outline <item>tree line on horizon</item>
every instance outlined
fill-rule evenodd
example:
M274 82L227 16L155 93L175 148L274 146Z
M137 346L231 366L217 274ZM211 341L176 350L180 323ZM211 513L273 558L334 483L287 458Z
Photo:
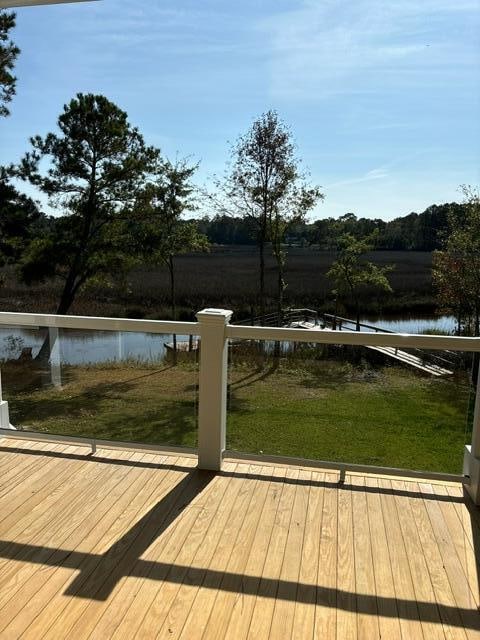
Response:
M426 251L431 252L442 248L445 235L448 233L450 216L466 217L466 203L451 202L442 204L432 204L421 213L412 212L389 221L378 218L357 217L354 213L347 213L336 218L330 217L310 221L306 220L291 225L285 239L289 246L313 247L322 250L330 251L336 249L339 235L350 233L358 240L376 233L375 249L389 251ZM221 245L256 245L251 222L243 217L217 213L213 215L194 218L198 228L208 239L210 243Z

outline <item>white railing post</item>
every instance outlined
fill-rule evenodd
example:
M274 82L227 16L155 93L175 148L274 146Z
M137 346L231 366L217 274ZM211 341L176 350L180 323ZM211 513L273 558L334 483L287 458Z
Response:
M54 387L62 387L61 364L61 350L59 334L59 329L55 327L51 327L48 329L49 339L50 357L49 358L50 364L51 382Z
M8 402L3 400L3 396L1 376L1 370L0 373L0 428L3 429L15 430L14 426L10 424L9 415L9 411Z
M199 469L216 470L221 470L223 454L226 444L227 377L228 369L228 342L225 329L232 315L232 311L219 309L206 309L196 314L200 327L200 367L199 390L198 433L198 465Z
M477 378L477 382L472 429L472 434L471 445L465 446L464 463L464 475L469 476L469 482L466 486L468 492L476 505L480 505L480 364Z

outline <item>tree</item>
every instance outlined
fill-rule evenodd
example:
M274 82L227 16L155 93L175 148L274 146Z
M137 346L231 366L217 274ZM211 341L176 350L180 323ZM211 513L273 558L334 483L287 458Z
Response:
M143 223L142 240L143 252L147 261L154 264L163 264L168 268L170 283L170 299L172 319L176 320L175 261L175 257L184 253L196 251L204 251L208 249L208 240L206 236L198 231L197 225L194 221L186 222L181 217L188 211L193 211L195 207L193 196L194 188L190 180L197 169L197 165L188 165L185 160L174 163L167 161L161 163L157 168L155 181L147 186L144 202L140 201L139 217Z
M22 263L22 274L26 282L56 277L63 279L63 288L57 310L57 314L67 314L77 294L85 284L94 280L111 278L125 272L132 264L132 230L129 226L129 214L144 186L145 180L158 158L158 151L146 145L138 130L130 125L125 112L102 95L78 94L64 109L58 120L59 133L50 133L44 138L37 136L31 139L32 149L23 159L17 174L39 188L64 215L56 219L49 232L33 240L27 250ZM47 159L49 168L42 172L40 161Z
M356 315L356 330L360 332L360 291L366 287L375 287L389 292L393 291L386 275L393 267L380 267L361 257L372 249L376 238L376 233L364 239L356 239L350 232L341 236L338 241L337 259L327 273L327 277L334 281L335 285L334 294L341 296L348 296L354 303Z
M470 335L479 336L480 332L480 194L468 187L463 187L464 199L464 206L460 208L456 205L451 207L448 216L448 230L444 235L442 249L434 252L433 257L433 281L441 306L456 317L459 329Z
M277 314L279 327L283 325L283 317L284 295L287 285L284 275L287 253L285 249L285 237L290 227L305 220L307 214L323 196L320 192L318 187L310 187L305 184L297 185L293 180L286 187L284 196L279 198L268 217L268 236L272 243L272 252L276 261L277 269Z
M226 245L224 244L250 245L255 243L252 237L252 226L249 219L222 214L218 214L210 218L203 216L197 223L199 230L206 235L211 243Z
M263 318L265 314L265 247L271 231L276 232L274 249L279 275L279 299L283 290L283 268L285 256L279 248L284 238L287 220L294 220L303 215L299 208L300 203L305 202L304 193L306 186L299 186L303 179L299 171L299 166L290 132L274 110L269 110L256 119L246 134L240 137L232 150L232 168L227 180L225 191L234 209L253 223L259 252L259 292L260 314ZM310 191L316 202L322 194L314 187Z
M7 104L12 100L16 90L16 78L13 74L13 71L17 57L20 53L20 49L16 46L10 38L10 31L16 26L16 14L11 12L6 12L0 8L0 117L4 117L10 114Z
M2 260L12 264L17 263L21 258L26 247L34 237L44 232L48 224L47 218L38 208L37 204L29 197L20 193L0 172L0 255Z

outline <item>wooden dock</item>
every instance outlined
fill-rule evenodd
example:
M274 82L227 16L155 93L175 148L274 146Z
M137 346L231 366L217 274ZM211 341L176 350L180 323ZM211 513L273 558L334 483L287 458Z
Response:
M341 331L346 330L351 331L356 329L356 320L328 314L319 315L316 311L308 309L290 309L284 311L280 322L278 313L272 313L242 321L238 324L252 324L252 326L270 326L274 327L281 326L294 329L314 330L318 331L322 326L324 331ZM408 352L397 348L372 346L366 346L366 348L373 350L426 374L438 377L448 376L453 374L454 363L448 360L442 351L441 355L428 353L420 349L416 349ZM384 333L388 334L395 333L378 326L360 323L360 330L369 333Z
M415 353L409 352L393 347L365 346L367 348L376 351L390 358L392 358L408 366L413 367L427 374L438 377L453 375L453 363L449 362L445 357L437 355L428 354L420 349L415 349ZM328 314L324 314L325 330L332 330L341 331L346 330L351 331L356 329L356 320L335 316ZM393 332L386 330L381 327L364 323L360 323L360 330L366 333L381 333L392 334Z
M367 348L377 351L387 356L397 360L407 365L418 369L424 372L437 377L442 376L453 375L453 371L432 363L429 363L419 357L396 348L390 347L386 347L368 346Z

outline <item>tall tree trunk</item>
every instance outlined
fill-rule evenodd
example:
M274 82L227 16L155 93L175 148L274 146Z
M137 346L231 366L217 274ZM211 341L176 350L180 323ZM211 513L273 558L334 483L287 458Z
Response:
M360 327L360 307L358 299L355 300L356 312L356 331L360 332L361 328Z
M265 307L265 240L263 230L259 236L258 240L259 256L259 269L260 271L259 286L260 325L265 325L265 314L266 310ZM265 354L265 341L259 341L258 346L260 356L263 358Z
M73 303L76 293L73 276L70 273L65 283L56 312L57 315L66 315L71 307ZM35 358L36 361L40 362L47 363L50 357L51 349L53 345L50 345L48 329L41 347Z
M279 326L283 326L283 315L284 297L284 293L285 285L283 275L283 265L279 261L278 268L278 279L277 284L278 288L277 305L278 320Z
M277 288L278 286L277 295L277 323L279 327L283 326L283 293L284 289L283 276L283 269L281 261L281 257L275 251L275 255L277 262ZM281 354L280 342L276 340L274 348L274 357L279 358Z
M169 255L168 267L169 271L170 283L170 297L172 320L175 321L176 319L176 301L175 278L173 257ZM173 334L173 356L175 365L177 361L177 338L176 334Z
M475 390L477 389L480 361L480 352L473 352L471 378L472 384ZM478 338L480 331L480 314L478 309L475 310L474 332L474 336Z
M265 253L265 241L263 235L259 242L259 255L260 285L259 289L260 303L260 310L261 324L264 325L265 315Z
M73 303L75 295L75 291L73 281L68 281L67 279L57 308L56 315L66 315L71 307Z
M86 281L87 277L84 270L85 266L84 256L87 248L92 228L96 207L95 183L96 177L96 157L94 157L91 173L88 200L84 214L84 218L77 248L69 269L56 313L59 315L66 315L72 305L76 295L81 285ZM48 332L41 347L36 357L37 361L48 361L50 354L50 348Z
M277 265L277 306L278 326L283 326L284 293L286 286L284 278L285 254L282 252L281 243L279 242L274 248L274 252Z

